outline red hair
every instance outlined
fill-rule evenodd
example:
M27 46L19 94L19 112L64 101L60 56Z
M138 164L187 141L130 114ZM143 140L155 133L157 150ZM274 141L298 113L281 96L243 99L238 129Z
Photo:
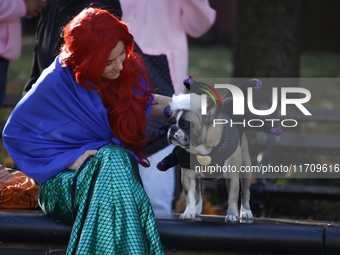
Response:
M148 73L144 62L140 55L133 52L134 46L133 37L129 32L127 25L116 18L106 10L91 7L85 9L72 19L65 27L63 32L64 44L61 49L60 55L64 62L64 65L71 67L75 78L78 83L90 90L99 90L105 107L109 109L109 122L111 129L113 135L124 143L124 147L134 152L140 158L142 166L150 166L148 161L141 151L141 146L145 143L146 119L145 111L149 105L148 101L152 95L149 87L140 85L142 80L148 82ZM123 63L123 69L117 79L112 80L102 77L105 68L110 54L120 40L125 45L126 58Z

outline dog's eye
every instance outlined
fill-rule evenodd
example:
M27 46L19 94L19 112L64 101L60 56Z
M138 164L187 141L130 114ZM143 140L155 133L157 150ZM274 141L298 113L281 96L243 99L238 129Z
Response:
M187 128L191 127L190 126L190 121L186 119L182 119L179 123L179 126L184 129Z
M176 124L176 118L174 117L170 117L168 120L169 126L171 126L175 124Z

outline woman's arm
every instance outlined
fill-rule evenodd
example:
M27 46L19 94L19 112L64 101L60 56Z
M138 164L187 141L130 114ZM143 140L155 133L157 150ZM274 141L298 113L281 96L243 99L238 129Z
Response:
M165 116L163 110L164 112L165 107L167 107L172 100L172 98L171 97L155 94L154 101L153 100L154 105L152 105L152 108L150 116L151 117L159 119L167 120L168 118Z
M181 23L185 31L188 35L192 37L197 38L201 36L209 30L214 23L216 18L216 11L212 8L211 8L208 0L182 0L178 2L182 3L181 4Z
M1 0L0 3L0 24L8 23L21 18L25 16L26 12L26 6L24 1L22 0Z

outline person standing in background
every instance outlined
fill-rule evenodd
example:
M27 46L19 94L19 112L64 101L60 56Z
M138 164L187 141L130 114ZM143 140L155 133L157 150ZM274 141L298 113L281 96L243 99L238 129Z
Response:
M6 94L7 72L10 61L15 61L20 57L21 53L21 45L22 31L21 18L27 15L30 17L34 17L38 16L42 7L45 2L38 0L1 0L0 3L0 109Z
M216 15L216 11L210 7L208 0L125 0L120 2L123 14L122 20L128 24L136 42L144 53L152 55L156 55L165 54L167 58L175 94L184 93L185 89L183 84L183 80L188 74L188 47L187 36L198 38L208 31L215 22ZM140 172L144 185L144 187L152 203L154 209L156 213L171 213L175 186L175 169L173 168L165 172L160 172L156 167L158 162L172 151L173 146L169 146L157 152L148 158L152 166L146 169L140 166Z

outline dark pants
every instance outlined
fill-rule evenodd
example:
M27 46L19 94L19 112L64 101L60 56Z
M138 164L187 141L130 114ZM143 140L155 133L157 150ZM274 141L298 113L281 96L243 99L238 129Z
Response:
M8 60L1 57L0 58L0 108L1 108L6 94L6 90L7 76L7 72L9 64L9 62Z

